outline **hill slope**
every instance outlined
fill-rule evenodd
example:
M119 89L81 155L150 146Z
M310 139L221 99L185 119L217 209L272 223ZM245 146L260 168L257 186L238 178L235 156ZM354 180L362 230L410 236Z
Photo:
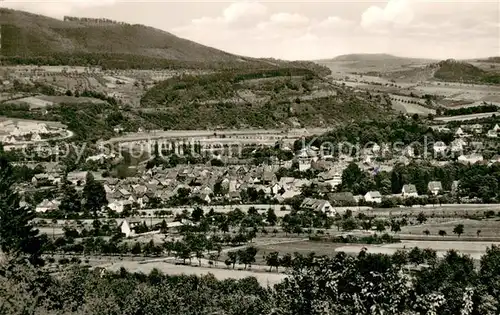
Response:
M439 67L434 74L434 78L445 81L456 82L486 83L496 84L500 84L500 75L496 73L488 72L468 63L450 59L439 62L436 66Z
M37 57L49 57L63 59L77 58L79 62L95 63L95 59L108 59L127 60L134 56L138 59L155 61L166 59L178 62L192 62L200 64L209 63L226 63L231 64L262 63L254 59L237 56L181 38L164 31L141 25L133 25L122 23L99 23L97 19L69 19L64 21L21 11L0 8L0 20L2 40L1 45L2 49L0 54L6 59L27 59L32 60ZM62 62L70 63L70 61L62 60Z
M333 85L319 78L310 70L292 68L288 69L282 68L278 70L260 70L220 73L206 76L174 78L160 83L148 91L141 100L141 108L137 110L138 115L147 123L151 123L155 126L168 129L215 128L234 128L257 127L266 128L299 126L316 127L325 127L347 123L353 120L380 119L390 116L391 108L379 97L367 97L366 93L358 94L348 88Z
M384 61L398 59L405 59L403 58L388 54L347 54L345 55L340 55L330 60L335 61Z

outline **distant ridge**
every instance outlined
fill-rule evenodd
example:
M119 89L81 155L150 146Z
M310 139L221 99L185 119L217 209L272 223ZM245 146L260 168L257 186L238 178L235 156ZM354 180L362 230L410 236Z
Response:
M374 53L372 54L368 53L366 54L350 54L340 55L336 57L329 59L324 59L316 61L318 62L358 62L393 61L421 61L425 60L430 62L438 60L420 58L402 57L384 53Z
M379 54L347 54L338 56L332 59L332 60L339 61L370 61L385 60L398 59L402 59L404 58L388 54L381 53Z

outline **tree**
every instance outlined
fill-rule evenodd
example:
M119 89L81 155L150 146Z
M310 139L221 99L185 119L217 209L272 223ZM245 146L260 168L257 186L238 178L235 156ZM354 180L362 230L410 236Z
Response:
M43 244L38 232L34 227L32 221L35 217L35 212L31 209L27 207L21 207L19 204L21 199L12 187L15 181L13 174L13 168L5 158L0 156L0 249L4 252L18 258L27 257L29 262L35 265L42 265L43 261L40 257L43 250Z
M269 267L270 265L270 271L272 271L272 268L275 267L277 272L278 270L280 261L279 260L279 253L277 252L272 252L265 256L266 263Z
M88 172L87 174L85 186L83 190L85 201L85 207L87 211L93 212L95 218L97 218L97 212L101 210L105 206L109 203L106 198L106 193L102 184L94 180L94 178L91 172Z
M352 217L347 219L346 219L342 221L342 229L345 231L350 231L355 229L359 226L358 225L357 221L353 218Z
M232 264L234 270L235 266L235 265L238 260L238 252L234 251L233 251L226 253L228 254L228 258L227 261L229 261L231 265ZM227 263L226 264L227 266Z
M63 211L65 213L76 213L81 211L81 201L78 193L75 188L69 182L65 180L63 184L62 189L63 196L61 202L59 206L59 210Z
M292 258L291 254L287 253L287 254L280 258L279 265L285 268L290 268L292 265Z
M460 237L464 232L464 226L463 224L459 224L455 226L453 230L453 233L458 235Z
M194 223L195 222L199 222L204 215L204 212L202 208L200 207L196 207L192 212L191 217Z
M427 229L422 232L427 236L431 235L430 234L430 231Z
M412 263L417 266L420 264L422 264L426 261L425 260L422 250L421 251L418 247L414 247L409 253L408 255L408 259L410 263Z
M420 212L418 216L417 217L417 221L421 224L422 224L427 221L427 218L423 212Z
M408 255L406 251L404 250L397 250L391 257L392 262L397 265L402 266L407 264L408 262Z
M479 229L478 229L476 233L477 235L477 237L479 237L482 231Z
M379 232L381 232L385 231L386 227L385 226L385 222L381 220L376 220L375 223L376 230Z
M132 247L131 252L133 255L137 255L141 254L142 250L141 248L141 244L138 242L136 242Z
M395 221L392 221L391 224L391 231L395 233L397 233L401 231L401 228L399 222Z
M244 268L246 269L248 264L249 265L250 265L255 262L255 257L258 251L256 247L250 246L243 250L238 251L238 255L240 263L242 263L246 266Z
M267 210L266 221L270 224L268 225L272 226L276 225L277 220L278 220L277 216L272 208L270 208Z
M442 230L439 230L438 235L439 235L443 237L447 235L446 231Z

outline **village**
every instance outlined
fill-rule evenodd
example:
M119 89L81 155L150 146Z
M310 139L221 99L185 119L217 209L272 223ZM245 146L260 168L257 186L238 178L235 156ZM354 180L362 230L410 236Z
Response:
M381 172L391 173L396 165L408 165L417 161L424 161L437 168L456 162L466 165L482 165L489 166L500 162L500 155L495 154L484 157L481 151L486 149L487 141L495 138L500 130L498 123L486 130L481 124L461 125L453 131L445 127L433 127L451 134L453 139L447 146L444 142L428 143L425 152L413 146L400 147L397 152L388 144L370 145L355 154L335 154L333 148L327 146L319 148L312 146L292 152L293 144L280 147L277 139L278 151L284 152L288 160L279 159L274 155L257 165L253 165L252 159L268 146L250 146L253 150L247 158L224 156L223 150L203 152L210 155L206 163L166 167L143 162L134 167L135 175L123 178L111 176L104 166L116 160L123 160L122 154L109 154L99 153L86 158L85 165L92 164L94 171L77 170L65 173L62 163L53 162L29 163L32 167L37 165L45 171L35 174L30 181L23 184L23 189L31 191L58 191L65 182L81 194L89 175L104 188L106 203L100 211L100 217L136 217L159 224L166 217L159 214L169 213L171 222L179 214L199 207L207 212L211 210L227 214L235 209L246 210L255 207L260 214L271 208L280 219L289 214L296 200L301 200L299 209L322 213L332 217L345 214L347 210L355 213L384 207L425 205L430 199L434 203L477 203L478 199L471 199L466 196L458 196L459 181L455 180L445 188L441 181L429 180L425 185L425 189L410 182L402 184L400 190L391 192L374 190L364 191L360 194L345 189L341 181L349 175L346 171L350 165L356 165L361 171L374 176ZM39 216L61 219L68 216L65 211L59 211L63 195L55 193L35 204L30 204ZM161 151L182 155L191 153L178 148L186 148L186 144L167 142L163 144L158 139L148 142L148 154L154 157L155 145ZM309 189L314 189L313 199L305 192ZM131 236L134 231L127 231L125 236Z

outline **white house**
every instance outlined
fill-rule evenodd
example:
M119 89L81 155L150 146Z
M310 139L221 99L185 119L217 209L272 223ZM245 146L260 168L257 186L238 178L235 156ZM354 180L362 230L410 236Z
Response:
M132 202L129 200L116 200L108 204L108 208L118 213L120 213L124 211L125 207L130 206L128 205L132 206Z
M478 162L483 161L483 156L480 154L475 153L475 154L466 155L462 155L458 157L458 161L465 164L474 164Z
M301 191L298 189L292 189L285 191L281 196L281 198L286 199L284 200L292 198L301 194Z
M402 191L402 197L405 198L414 197L418 197L418 193L415 185L411 184L407 184L403 186Z
M31 137L31 141L40 141L42 140L41 136L37 133L33 133Z
M456 130L455 135L457 137L464 137L465 135L465 133L461 127L460 127Z
M459 152L463 151L463 149L466 144L467 143L463 140L461 139L455 139L451 144L451 151L454 152Z
M428 184L428 191L432 193L433 195L437 195L443 190L442 185L440 181L430 181Z
M310 169L312 165L311 164L311 160L309 159L299 159L298 163L299 165L299 171L301 172L306 171Z
M490 130L489 130L486 136L489 138L497 138L498 136L498 131L497 131L493 129L492 129Z
M382 195L377 191L369 191L371 192L367 192L364 196L365 201L368 202L381 203L382 201Z
M305 198L301 205L301 208L305 210L309 210L317 212L321 212L326 213L330 215L334 215L335 214L329 201L325 200L309 198Z
M446 151L447 147L445 143L440 141L438 142L437 142L433 145L433 149L435 153L441 153Z
M120 227L121 233L125 234L126 237L130 237L130 236L135 234L135 232L132 228L129 222L125 219L125 221L124 219L120 225Z
M60 204L60 202L56 200L48 201L50 200L44 199L41 203L36 206L35 211L38 213L45 213L45 212L57 210Z
M497 123L493 128L494 131L499 132L500 132L500 127Z

